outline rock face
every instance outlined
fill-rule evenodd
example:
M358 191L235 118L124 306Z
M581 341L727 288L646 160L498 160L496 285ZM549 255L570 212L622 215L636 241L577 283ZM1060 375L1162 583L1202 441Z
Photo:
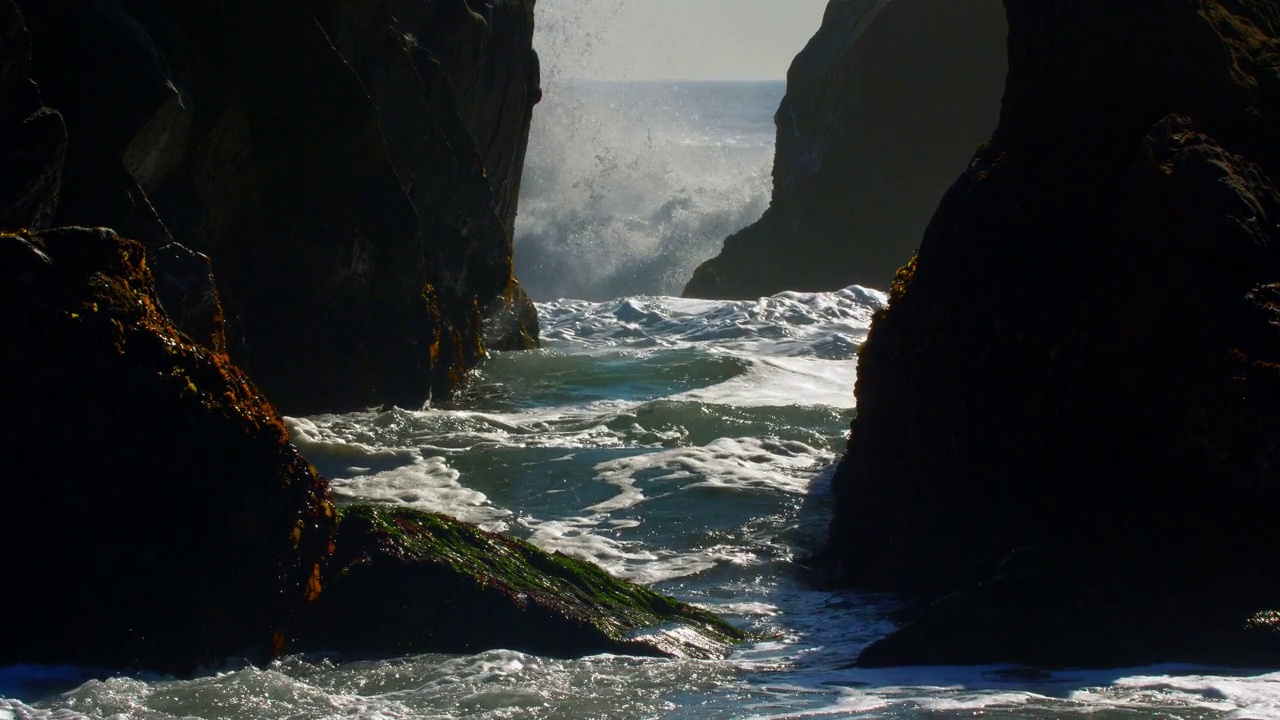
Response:
M6 465L0 489L12 511L0 530L6 552L5 577L29 596L11 606L0 652L0 664L39 662L184 671L240 653L266 654L290 632L302 607L319 593L321 572L331 550L337 519L326 484L290 444L281 417L239 370L177 330L160 310L144 247L106 230L69 229L0 237L0 334L5 338L0 365L9 381L0 399L0 411L11 423L0 442Z
M760 221L727 239L721 254L699 267L683 292L690 297L749 299L786 290L835 290L855 283L882 289L912 253L942 195L995 126L1006 67L1006 21L998 0L831 0L820 29L788 71L786 95L776 115L777 137L772 204Z
M43 225L52 214L59 189L66 150L66 129L61 115L44 107L38 88L29 75L31 39L19 13L11 2L0 2L0 152L4 153L6 171L0 181L0 227L18 228Z
M511 273L512 224L532 107L540 97L531 0L414 0L349 3L324 0L229 4L212 0L178 4L150 0L17 0L34 38L32 72L48 104L64 114L71 136L60 197L48 225L107 225L155 250L175 240L212 259L227 322L227 351L287 412L296 413L358 409L383 403L419 407L430 397L447 398L489 347L515 348L536 345L536 315Z
M1280 12L1274 3L1243 0L1008 0L1010 67L999 127L940 205L915 259L899 273L888 310L876 319L858 362L857 416L835 484L838 505L828 553L852 583L935 602L907 627L864 653L863 664L1026 662L1041 665L1123 665L1170 661L1274 664L1280 657L1280 578L1272 561L1280 547L1280 252Z

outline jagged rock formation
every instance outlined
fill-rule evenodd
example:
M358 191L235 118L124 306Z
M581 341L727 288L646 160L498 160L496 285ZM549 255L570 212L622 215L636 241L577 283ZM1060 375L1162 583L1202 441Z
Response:
M32 72L48 104L63 113L71 134L58 207L44 225L109 226L154 250L175 240L212 258L227 323L227 350L284 409L294 413L355 409L384 403L418 407L429 397L447 398L489 345L513 349L536 343L536 315L511 273L512 224L532 107L540 97L531 0L469 3L460 0L231 2L166 3L155 0L17 0L34 37Z
M0 650L0 665L22 662L63 663L185 671L237 655L266 655L290 633L302 608L320 592L321 572L331 551L338 520L325 483L289 443L283 420L241 371L174 328L160 308L144 247L106 230L65 229L33 235L0 235L0 368L9 380L0 399L0 413L11 421L0 442L5 464L0 490L12 510L0 529L8 581L32 594L11 605Z
M996 124L1006 63L1006 22L998 0L831 0L820 29L788 71L786 95L776 115L777 137L772 204L760 221L727 239L722 253L699 267L683 292L690 297L749 299L788 290L835 290L855 283L883 289L917 246L939 199Z
M722 653L743 635L715 616L606 574L601 569L437 516L355 507L337 511L326 483L291 444L279 413L240 370L175 327L161 310L146 248L104 229L62 229L33 234L0 234L0 368L11 381L0 399L0 414L15 421L0 439L6 467L0 490L14 511L0 529L6 580L40 596L12 606L0 645L0 665L37 662L185 672L241 656L260 662L284 652L325 651L396 654L514 648L556 656L611 652L705 657ZM662 633L668 623L689 632Z
M889 308L875 321L858 363L857 416L835 484L838 505L828 553L851 582L934 602L902 630L863 653L863 664L1022 662L1050 666L1143 664L1164 661L1273 665L1280 657L1280 579L1272 560L1280 550L1280 314L1280 8L1253 0L1008 0L1010 68L999 128L943 200L912 263L900 272Z

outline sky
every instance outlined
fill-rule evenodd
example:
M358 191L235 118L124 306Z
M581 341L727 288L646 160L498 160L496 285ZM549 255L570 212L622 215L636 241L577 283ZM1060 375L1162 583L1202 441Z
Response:
M818 29L827 0L538 0L535 12L537 26L535 44L543 60L544 79L605 79L614 80L687 79L783 79L792 59Z

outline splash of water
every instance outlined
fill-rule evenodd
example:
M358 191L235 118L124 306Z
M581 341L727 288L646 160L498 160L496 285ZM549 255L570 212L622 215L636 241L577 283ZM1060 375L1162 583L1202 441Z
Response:
M768 205L774 140L771 118L784 90L784 83L553 81L535 115L517 225L516 273L535 300L571 297L602 300L633 294L677 295L697 264L718 253L725 237L756 220Z
M718 253L725 237L756 220L769 204L774 137L772 118L785 89L783 81L759 83L678 82L618 80L595 80L609 63L611 48L621 41L619 17L642 6L637 0L542 0L534 43L542 59L544 98L535 111L516 227L516 271L527 291L538 301L566 297L604 300L632 294L677 295L698 263Z

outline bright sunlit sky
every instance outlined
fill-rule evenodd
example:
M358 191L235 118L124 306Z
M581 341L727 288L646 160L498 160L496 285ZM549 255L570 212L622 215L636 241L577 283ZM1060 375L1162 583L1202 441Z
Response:
M538 0L535 12L538 31L535 41L544 63L544 78L629 79L783 79L791 60L818 29L827 0Z

